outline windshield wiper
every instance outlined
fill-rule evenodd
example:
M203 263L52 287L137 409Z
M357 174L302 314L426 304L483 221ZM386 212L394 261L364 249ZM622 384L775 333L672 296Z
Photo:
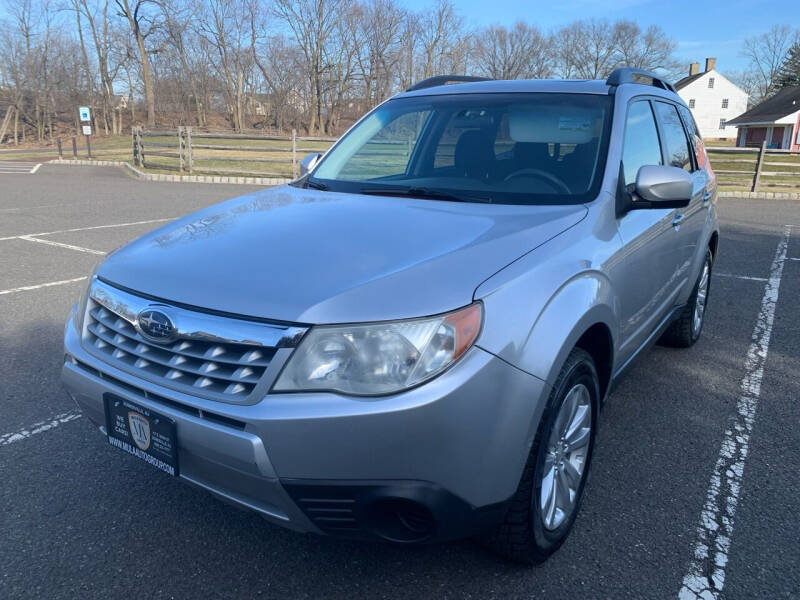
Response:
M379 195L409 197L441 200L463 202L492 203L491 197L484 197L467 194L457 194L420 187L398 188L387 187L385 188L362 188L359 193L367 195Z
M329 186L325 184L314 181L309 178L306 181L305 187L323 191L329 190Z

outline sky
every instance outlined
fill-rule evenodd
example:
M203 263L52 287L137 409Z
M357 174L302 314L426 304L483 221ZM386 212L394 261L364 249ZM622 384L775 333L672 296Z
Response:
M537 25L544 30L551 30L578 19L593 18L614 20L621 19L633 20L642 26L659 25L667 35L677 42L676 56L685 62L687 73L689 62L699 62L702 70L705 57L717 57L717 70L723 73L744 70L748 62L739 55L742 40L766 32L775 24L785 24L800 28L800 0L526 0L452 0L468 21L475 26L498 24L509 26L519 19ZM433 0L401 0L407 7L419 10L431 6Z

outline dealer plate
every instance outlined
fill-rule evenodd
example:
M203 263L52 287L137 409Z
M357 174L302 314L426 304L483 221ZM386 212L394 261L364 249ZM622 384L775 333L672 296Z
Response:
M132 455L169 474L175 476L179 473L178 462L176 425L174 420L128 400L112 395L105 395L105 409L107 436L109 444Z

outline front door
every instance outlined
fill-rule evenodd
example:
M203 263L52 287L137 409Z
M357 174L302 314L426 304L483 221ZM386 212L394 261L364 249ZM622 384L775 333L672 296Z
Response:
M648 337L672 308L682 283L680 271L687 250L680 247L674 222L679 213L674 209L644 209L630 211L618 219L618 228L624 244L625 260L621 298L621 339L619 364L624 364ZM639 168L646 165L663 165L664 159L651 100L634 100L628 107L623 150L623 176L626 189L632 190Z
M693 186L693 193L689 204L685 208L677 209L673 224L675 235L676 250L679 254L679 267L675 275L677 279L675 283L679 290L685 292L682 296L687 296L689 292L687 288L693 286L695 277L692 268L707 215L710 195L706 191L708 181L706 169L699 169L685 126L685 116L683 122L678 111L684 108L668 102L656 101L654 105L659 125L664 156L668 165L683 169L692 174Z

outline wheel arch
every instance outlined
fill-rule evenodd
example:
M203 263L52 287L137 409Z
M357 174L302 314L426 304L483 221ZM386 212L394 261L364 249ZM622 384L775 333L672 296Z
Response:
M602 403L605 399L610 386L614 360L614 343L610 328L603 322L597 322L590 326L577 340L575 347L583 349L592 357L597 373L600 385L600 397Z
M708 243L708 247L712 254L712 259L716 259L717 255L719 240L719 231L713 231Z
M552 385L573 348L580 347L589 353L595 362L601 382L601 397L604 398L609 386L613 369L616 344L615 333L618 329L620 303L607 277L598 272L585 272L565 284L549 301L537 319L528 337L523 360L534 368L533 372Z

